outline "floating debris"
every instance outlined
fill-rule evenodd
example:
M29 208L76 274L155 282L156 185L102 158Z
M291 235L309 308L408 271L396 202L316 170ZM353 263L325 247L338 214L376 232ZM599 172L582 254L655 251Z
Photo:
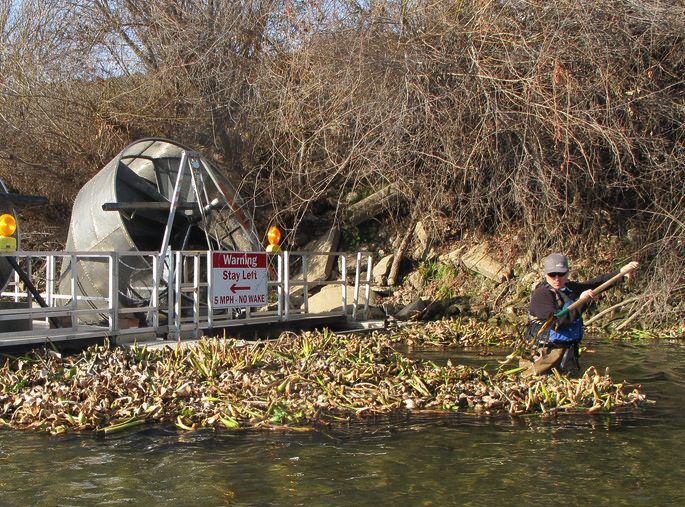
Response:
M498 326L467 317L459 317L423 323L404 327L393 335L394 339L407 344L411 347L429 348L433 347L444 348L461 347L468 348L509 347L517 343L518 339Z
M462 411L478 414L553 414L559 412L611 412L621 407L636 406L646 401L636 386L615 383L592 368L577 380L558 375L524 380L516 370L492 374L482 369L449 363L442 367L430 361L410 359L395 350L398 338L376 332L371 335L339 335L329 332L308 332L297 335L287 333L274 341L243 344L230 339L203 339L193 348L168 347L161 349L92 347L75 356L65 357L37 353L29 357L6 359L0 368L0 426L44 431L57 434L67 431L98 431L109 433L148 423L172 423L184 431L207 427L220 429L257 428L284 428L304 430L323 425L342 424L365 417L409 413Z

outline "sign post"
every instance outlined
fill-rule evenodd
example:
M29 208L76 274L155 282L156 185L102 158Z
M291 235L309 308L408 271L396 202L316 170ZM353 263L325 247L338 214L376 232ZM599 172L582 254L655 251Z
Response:
M211 269L212 275L212 288L211 297L214 308L226 308L260 306L267 304L267 284L268 280L267 259L267 253L223 252L213 252Z

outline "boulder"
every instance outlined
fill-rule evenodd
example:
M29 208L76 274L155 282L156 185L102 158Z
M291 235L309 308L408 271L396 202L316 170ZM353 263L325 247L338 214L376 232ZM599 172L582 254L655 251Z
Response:
M438 260L443 263L447 264L451 264L456 267L460 265L462 254L466 248L465 244L459 247L445 254L439 256Z
M351 277L355 275L357 264L357 259L356 255L346 255L346 264L347 276ZM337 256L337 268L339 273L342 273L343 256ZM365 257L362 257L361 269L364 270L366 266L366 261ZM364 273L364 271L361 272Z
M424 285L424 279L422 274L418 271L414 271L407 277L407 281L411 287L415 290L419 291L423 289Z
M424 311L428 306L427 302L422 299L417 299L407 305L394 315L398 320L406 320L415 319L419 317Z
M463 303L460 304L460 298L450 298L448 299L440 300L432 302L425 310L421 316L422 320L436 320L444 317L456 315L463 313Z
M429 237L421 221L418 221L416 225L414 232L415 245L411 257L416 260L423 260L425 257L429 249Z
M309 313L320 313L338 311L342 309L342 288L338 285L326 285L316 294L308 298ZM347 297L348 313L351 313L354 300L354 287L348 285L347 290ZM365 291L360 288L358 300L358 312L363 310L365 303ZM375 299L374 291L370 291L369 304L372 305Z
M369 306L368 312L365 318L369 320L385 320L387 317L387 315L383 308L376 306ZM358 312L363 312L363 307L358 308ZM363 313L359 314L364 317Z
M335 257L328 255L309 256L308 263L308 280L325 280L329 277L335 261ZM329 253L337 250L340 238L340 229L337 227L332 227L326 234L319 238L308 243L303 250L305 252L314 252Z
M487 243L482 243L472 248L464 254L461 260L465 267L499 283L508 279L511 275L511 268L504 265L489 255Z
M328 279L334 266L335 256L327 255L312 255L307 257L308 261L307 280L311 287L316 286L316 281L324 281ZM338 227L333 227L323 236L307 244L301 251L306 252L314 252L329 253L337 250L340 238L340 231ZM290 294L300 294L303 290L302 285L296 285L291 287ZM292 281L303 281L303 274L291 276Z
M373 283L377 285L383 285L386 283L388 274L393 261L394 255L391 254L384 257L373 267L372 274Z

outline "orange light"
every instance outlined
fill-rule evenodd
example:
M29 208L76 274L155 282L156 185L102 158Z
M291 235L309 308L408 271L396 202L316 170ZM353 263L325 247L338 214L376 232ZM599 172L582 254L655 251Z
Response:
M10 214L2 214L0 217L0 236L4 237L8 237L13 235L16 230L16 219Z
M269 245L274 246L279 246L281 239L281 232L277 226L273 226L269 228L267 234L267 238Z

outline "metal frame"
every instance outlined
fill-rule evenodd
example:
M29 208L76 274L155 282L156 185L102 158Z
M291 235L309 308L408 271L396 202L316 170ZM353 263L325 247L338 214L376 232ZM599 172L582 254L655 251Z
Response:
M254 324L293 322L313 317L339 316L358 321L361 307L363 318L367 317L372 276L372 255L366 251L353 254L342 252L282 252L270 255L267 294L270 304L262 308L214 309L211 296L211 251L167 251L166 255L159 252L52 252L18 252L1 256L13 256L25 269L47 304L46 308L39 307L16 275L0 296L1 300L27 304L26 308L0 309L0 321L16 320L31 324L31 329L23 331L2 331L0 325L0 347L6 346L90 338L108 338L115 343L144 339L174 339L197 337L208 331ZM119 298L119 264L131 257L145 257L150 267L151 298L147 306L126 307ZM108 290L106 298L79 295L79 262L106 259L108 266ZM314 287L338 284L341 288L341 309L330 312L313 314L309 310L309 293ZM309 271L312 256L338 256L341 262L340 277L334 280L312 280ZM58 262L69 263L70 282L68 293L60 293ZM356 258L352 302L348 301L347 265L351 254ZM129 317L134 315L139 319L147 315L146 325L127 327ZM295 309L291 295L302 287L302 306ZM302 271L293 278L290 269L293 260L301 260ZM50 326L50 318L59 317L66 327L55 328ZM174 289L168 292L167 304L162 305L160 295L167 285ZM166 264L169 271L166 283L162 271ZM363 298L360 302L360 291L363 287Z

